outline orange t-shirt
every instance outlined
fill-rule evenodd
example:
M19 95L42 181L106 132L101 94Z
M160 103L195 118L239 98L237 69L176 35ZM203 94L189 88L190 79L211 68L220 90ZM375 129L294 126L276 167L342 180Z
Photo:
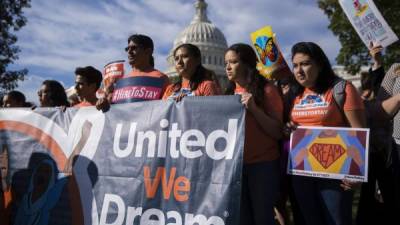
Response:
M328 126L339 127L348 126L343 114L337 105L333 96L333 88L328 89L324 94L318 94L306 87L303 93L295 98L291 113L291 120L296 123L303 126ZM347 81L345 89L345 100L343 110L344 111L362 110L364 107L362 100L355 87Z
M83 107L94 106L94 104L92 104L89 102L83 101L85 102L81 102L73 106L74 107L79 108Z
M175 98L176 97L181 94L186 94L186 96L208 96L219 95L220 93L219 89L217 85L214 81L209 80L205 80L203 81L198 85L196 90L192 91L191 90L189 81L185 80L183 82L182 80L182 85L180 90L176 92L174 92L174 84L170 84L167 88L162 98L163 99Z
M254 116L247 109L246 114L245 134L244 155L244 163L247 164L276 160L279 156L279 148L278 141L267 135L263 130ZM278 90L273 84L267 83L264 88L264 105L263 110L267 115L279 120L283 122L283 102ZM237 86L235 89L235 94L240 94L246 91L244 88Z
M144 72L133 70L126 76L129 77L138 77L143 76L159 78L164 80L164 82L160 97L160 99L161 99L170 83L168 76L158 70L154 69L151 69L151 70Z

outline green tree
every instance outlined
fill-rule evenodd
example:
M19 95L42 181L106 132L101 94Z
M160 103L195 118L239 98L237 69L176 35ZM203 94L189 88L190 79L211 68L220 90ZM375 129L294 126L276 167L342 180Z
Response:
M319 9L320 7L330 20L329 28L333 33L334 35L338 37L341 44L341 48L339 54L336 58L337 64L344 65L346 70L353 74L359 72L362 65L369 65L370 59L368 48L363 43L347 18L344 12L341 8L337 0L318 0ZM388 24L399 37L400 33L400 25L399 21L400 15L400 0L374 0L375 4ZM394 62L399 61L400 55L400 43L398 40L397 42L387 47L384 56L384 65L387 69Z
M11 90L17 87L17 81L22 80L28 71L25 69L14 71L7 70L8 66L18 59L18 55L17 55L20 50L15 44L17 41L17 36L13 33L17 31L26 24L26 19L23 15L22 9L26 7L30 7L30 0L0 0L0 30L1 34L0 39L0 95L9 90Z

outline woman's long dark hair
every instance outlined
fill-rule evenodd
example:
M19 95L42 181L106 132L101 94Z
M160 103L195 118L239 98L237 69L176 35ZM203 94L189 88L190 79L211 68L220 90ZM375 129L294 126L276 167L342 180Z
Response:
M47 86L49 90L48 96L49 98L49 102L51 107L62 106L69 106L69 102L68 102L66 93L64 88L58 81L52 80L46 80L41 84Z
M264 86L268 83L267 79L260 75L256 69L257 61L258 60L256 54L251 46L246 44L238 43L233 45L228 48L225 54L229 51L234 51L239 57L240 62L244 64L249 68L249 72L246 75L246 80L250 81L246 84L246 90L254 96L255 101L258 106L263 106L264 98ZM230 95L234 94L234 92L236 85L234 81L230 81L226 89L225 94Z
M334 85L334 81L338 78L335 74L332 68L328 58L320 47L316 44L312 42L299 42L294 45L291 50L292 60L296 53L301 53L307 55L317 64L320 69L319 73L314 86L314 91L320 94L325 92ZM298 89L300 93L304 91L304 87L302 87L296 80L296 85L300 86Z
M177 51L177 50L181 48L185 48L192 57L196 58L200 62L196 69L194 73L190 78L189 84L191 91L196 90L201 82L205 80L213 80L212 72L204 67L201 62L201 53L200 49L196 46L192 44L188 43L185 43L180 45L176 48L175 49L173 53L174 57ZM179 78L173 85L173 89L175 93L176 92L180 90L182 86L182 78L180 75Z

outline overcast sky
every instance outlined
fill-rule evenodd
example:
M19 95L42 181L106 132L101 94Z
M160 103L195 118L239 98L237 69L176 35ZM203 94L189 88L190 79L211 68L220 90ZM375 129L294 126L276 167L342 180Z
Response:
M147 34L154 39L156 68L163 71L168 67L166 59L176 37L191 21L195 13L194 4L195 0L47 0L32 0L30 8L24 11L29 23L17 33L20 49L19 59L12 69L28 68L29 72L26 81L22 82L18 89L26 93L28 100L37 102L36 92L43 79L55 79L60 81L67 87L73 85L74 79L74 69L79 66L93 65L100 70L110 61L127 58L123 48L127 46L127 38L130 34L139 33ZM337 39L328 28L328 19L318 7L316 0L234 0L227 1L216 0L208 0L208 17L225 35L228 45L238 42L250 43L250 33L266 25L271 25L277 35L277 39L287 60L290 59L290 49L293 44L299 41L314 41L323 48L330 59L332 64L336 64L334 60L339 51L340 45Z

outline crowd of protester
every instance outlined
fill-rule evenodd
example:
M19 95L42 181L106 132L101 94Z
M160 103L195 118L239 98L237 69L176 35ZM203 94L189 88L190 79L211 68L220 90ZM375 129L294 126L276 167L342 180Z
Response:
M256 53L250 45L240 43L231 45L225 53L225 71L229 82L225 90L221 87L214 72L204 67L201 61L201 53L197 45L186 43L179 46L172 52L178 77L176 82L170 83L168 76L154 68L153 50L154 46L152 39L146 35L136 34L129 37L126 49L129 64L132 68L127 77L149 77L158 80L161 85L161 92L157 99L180 101L186 96L241 95L241 102L246 109L245 139L240 218L240 224L245 225L288 224L290 211L295 225L347 225L352 224L354 189L361 189L356 224L397 224L396 214L400 209L400 113L400 86L397 80L400 75L400 64L395 63L386 74L382 64L382 46L370 45L370 53L373 64L370 70L361 75L361 90L357 90L351 82L344 81L335 74L325 53L317 44L310 42L299 42L292 47L291 56L293 68L292 73L279 80L269 80L260 75L256 67L258 59ZM368 182L362 184L343 180L287 175L286 170L288 151L288 139L291 132L298 126L370 128ZM112 97L116 82L102 87L102 72L91 66L75 68L75 95L68 97L63 86L55 80L45 80L38 91L39 107L81 107L94 106L105 112L112 106ZM2 107L26 107L34 109L34 105L26 101L24 94L18 91L10 91L2 97ZM305 96L317 96L327 103L316 110L314 106L301 105ZM341 103L336 101L334 87L342 82L344 95ZM100 97L96 94L100 87L104 89L104 96ZM7 192L7 186L2 182L2 192ZM351 163L358 164L357 159ZM302 152L303 156L308 152ZM288 210L288 204L292 209Z

